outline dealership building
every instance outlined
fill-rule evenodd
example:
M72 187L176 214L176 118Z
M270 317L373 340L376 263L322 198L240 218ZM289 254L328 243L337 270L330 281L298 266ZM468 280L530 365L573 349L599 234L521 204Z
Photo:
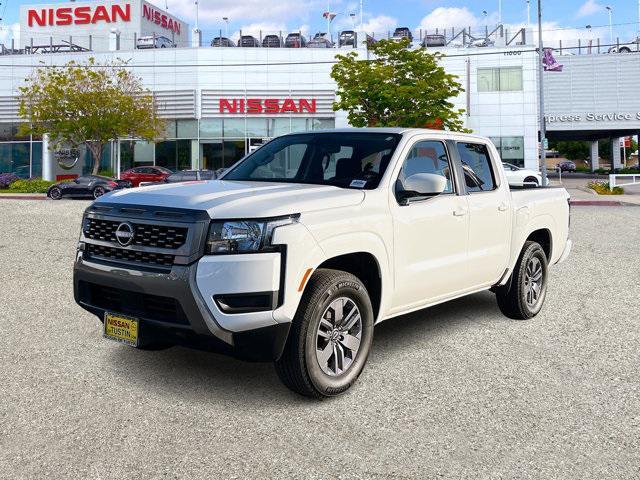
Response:
M20 44L3 49L0 89L0 173L59 178L86 173L90 164L88 152L81 152L79 160L70 162L65 152L51 151L46 138L20 137L17 95L27 76L43 65L63 65L70 61L83 62L92 57L101 62L123 59L153 94L160 114L167 122L166 134L151 144L134 138L117 138L103 151L103 168L119 171L135 166L160 165L174 170L193 168L215 169L229 166L266 140L286 133L348 126L346 112L333 110L336 86L329 74L336 54L348 49L356 51L363 60L370 57L365 47L316 48L253 48L209 47L211 39L203 39L182 20L141 0L102 0L21 7ZM438 49L445 54L441 62L448 73L457 75L465 91L454 101L456 108L464 109L464 126L493 140L506 162L538 170L538 112L537 55L525 31L517 42L508 42L509 34L504 32L493 47L472 48L456 46ZM578 55L557 57L564 70L545 73L546 91L545 101L550 138L592 140L635 135L640 129L640 103L633 84L640 71L637 53L608 55ZM140 36L159 35L173 40L178 48L135 49Z

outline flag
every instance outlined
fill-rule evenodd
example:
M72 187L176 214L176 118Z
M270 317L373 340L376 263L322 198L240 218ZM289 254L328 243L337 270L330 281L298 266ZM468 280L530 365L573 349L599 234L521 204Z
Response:
M328 11L327 11L323 13L323 18L328 19L331 21L337 16L337 13L332 13Z
M562 72L563 70L563 65L559 64L556 60L553 55L553 50L550 48L544 48L543 53L543 63L545 71L549 71Z

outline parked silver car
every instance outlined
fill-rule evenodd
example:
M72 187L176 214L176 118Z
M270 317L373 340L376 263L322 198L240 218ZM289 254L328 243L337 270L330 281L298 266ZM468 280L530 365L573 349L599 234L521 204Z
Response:
M630 42L621 44L611 47L608 51L608 53L627 53L636 52L640 51L640 36Z
M157 36L150 35L148 36L143 36L138 38L137 43L137 48L140 49L167 48L176 48L176 44L168 38L163 36Z

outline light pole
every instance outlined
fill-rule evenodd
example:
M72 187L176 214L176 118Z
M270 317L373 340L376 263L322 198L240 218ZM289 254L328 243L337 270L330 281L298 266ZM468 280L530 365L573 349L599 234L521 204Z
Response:
M229 18L227 17L223 17L223 21L225 22L225 37L228 38L229 38Z
M611 6L606 6L606 10L608 11L609 25L610 45L613 45L614 39L613 33L612 12L613 10Z
M498 0L498 24L501 25L502 23L502 0Z
M531 24L531 9L530 0L527 0L527 26L529 27Z
M543 186L547 184L546 147L545 149L546 137L546 123L544 103L544 53L543 46L542 23L542 11L541 0L538 0L538 51L539 59L538 63L539 87L539 108L540 116L539 120L540 138L540 157L542 182Z

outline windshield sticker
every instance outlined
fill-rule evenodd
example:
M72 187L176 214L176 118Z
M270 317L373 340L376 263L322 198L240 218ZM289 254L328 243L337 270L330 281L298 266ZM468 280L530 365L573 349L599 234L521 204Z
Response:
M366 186L367 181L365 180L352 180L351 184L350 182L350 187L363 188Z

